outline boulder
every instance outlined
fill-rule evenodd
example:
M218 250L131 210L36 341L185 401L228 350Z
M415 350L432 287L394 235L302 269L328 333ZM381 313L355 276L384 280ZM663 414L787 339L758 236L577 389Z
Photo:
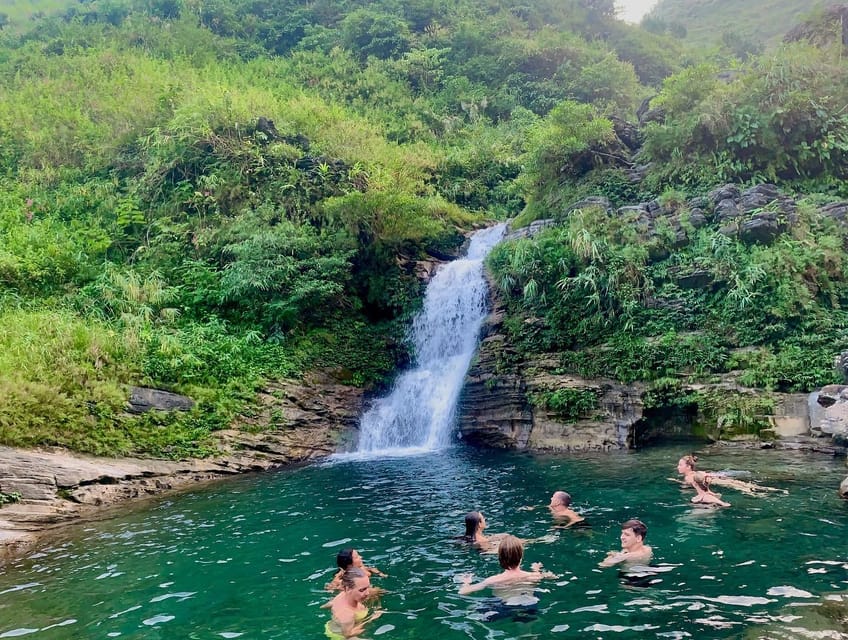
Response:
M837 371L842 377L844 381L848 382L848 351L842 351L835 359L834 365Z
M616 116L612 116L609 118L612 123L615 134L630 151L634 151L638 150L642 143L640 133L637 126Z
M535 237L539 233L544 230L557 225L555 219L543 219L534 221L527 225L527 226L512 230L504 237L504 240L510 240Z
M840 497L844 499L848 499L848 477L846 477L840 485L839 489L839 493Z
M607 212L611 211L611 204L608 198L601 196L590 196L574 203L568 206L563 212L565 216L576 210L588 208L597 208Z
M734 184L726 184L711 191L708 196L711 202L715 205L724 200L733 200L734 202L739 199L741 193L739 187Z
M133 414L142 414L152 410L163 411L187 411L193 408L195 404L194 400L189 397L158 389L132 386L130 390L130 396L126 410Z
M688 221L690 225L696 229L699 229L707 225L708 221L704 211L698 208L694 208L690 210L688 217Z
M840 201L827 204L820 209L821 214L838 222L844 224L848 215L848 202L844 201Z
M701 289L709 287L714 282L714 277L712 273L706 270L699 269L684 275L678 275L675 280L677 285L682 289Z
M743 222L739 230L739 236L742 241L751 244L770 244L783 232L784 228L778 220L776 214L759 214L751 219Z
M719 221L724 222L735 219L741 216L742 214L737 205L735 200L731 198L726 198L721 200L716 204L715 211L715 215Z

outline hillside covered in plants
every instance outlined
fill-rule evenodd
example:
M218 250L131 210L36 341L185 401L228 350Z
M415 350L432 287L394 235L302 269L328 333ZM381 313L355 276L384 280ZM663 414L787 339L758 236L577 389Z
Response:
M676 37L620 23L607 0L534 1L274 2L258 0L72 0L27 7L17 2L0 33L0 444L61 445L85 452L179 457L209 453L210 434L249 409L262 383L320 368L347 383L378 390L409 357L403 334L422 293L416 263L456 252L468 231L493 219L554 220L537 238L503 244L490 263L510 307L514 339L526 355L556 350L567 367L579 368L611 349L643 365L601 371L625 380L658 376L645 362L661 361L662 376L707 375L741 366L752 385L805 389L830 380L829 358L844 345L845 279L840 218L822 215L820 206L844 196L847 136L845 64L832 44L802 40L776 53L734 62L731 54L685 53ZM761 243L727 232L712 191L726 181L740 184L734 225L767 212L779 232ZM129 415L124 412L130 384L189 394L198 404L189 413ZM775 183L794 204L784 211L774 198L746 209L740 190L759 182ZM683 288L677 276L708 271L710 286ZM641 210L670 212L646 222ZM589 196L596 206L571 207Z
M801 21L819 14L825 8L834 3L827 0L808 0L804 2L793 0L747 0L743 3L732 0L659 0L644 19L643 26L652 30L667 29L676 33L687 45L703 47L722 46L735 49L749 47L748 51L754 51L779 44L787 33Z

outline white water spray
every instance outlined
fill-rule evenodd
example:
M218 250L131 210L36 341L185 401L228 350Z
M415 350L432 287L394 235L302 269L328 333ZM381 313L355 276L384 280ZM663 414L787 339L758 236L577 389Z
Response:
M506 225L501 224L474 233L466 256L442 266L428 285L422 309L414 319L412 333L417 365L397 379L390 395L380 399L361 418L358 454L372 456L407 455L444 448L449 444L458 400L465 376L476 348L481 325L487 313L487 286L483 273L483 260L488 253L503 237Z

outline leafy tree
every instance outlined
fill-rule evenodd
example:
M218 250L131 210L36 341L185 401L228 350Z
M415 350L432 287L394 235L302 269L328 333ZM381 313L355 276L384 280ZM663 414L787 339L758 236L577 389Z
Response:
M345 46L363 61L372 56L383 59L387 59L406 52L410 46L409 26L399 17L389 14L363 8L348 14L343 21L341 27Z

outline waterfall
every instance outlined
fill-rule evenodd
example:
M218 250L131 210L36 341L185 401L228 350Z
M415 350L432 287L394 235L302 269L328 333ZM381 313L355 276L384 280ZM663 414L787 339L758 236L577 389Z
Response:
M488 253L503 237L506 225L500 224L474 233L465 257L443 265L428 284L422 309L414 319L411 332L416 358L414 367L400 375L389 395L376 401L361 418L358 453L372 455L406 455L443 448L449 444L457 403L467 370L476 349L480 328L487 313L487 286L483 272L483 260Z

